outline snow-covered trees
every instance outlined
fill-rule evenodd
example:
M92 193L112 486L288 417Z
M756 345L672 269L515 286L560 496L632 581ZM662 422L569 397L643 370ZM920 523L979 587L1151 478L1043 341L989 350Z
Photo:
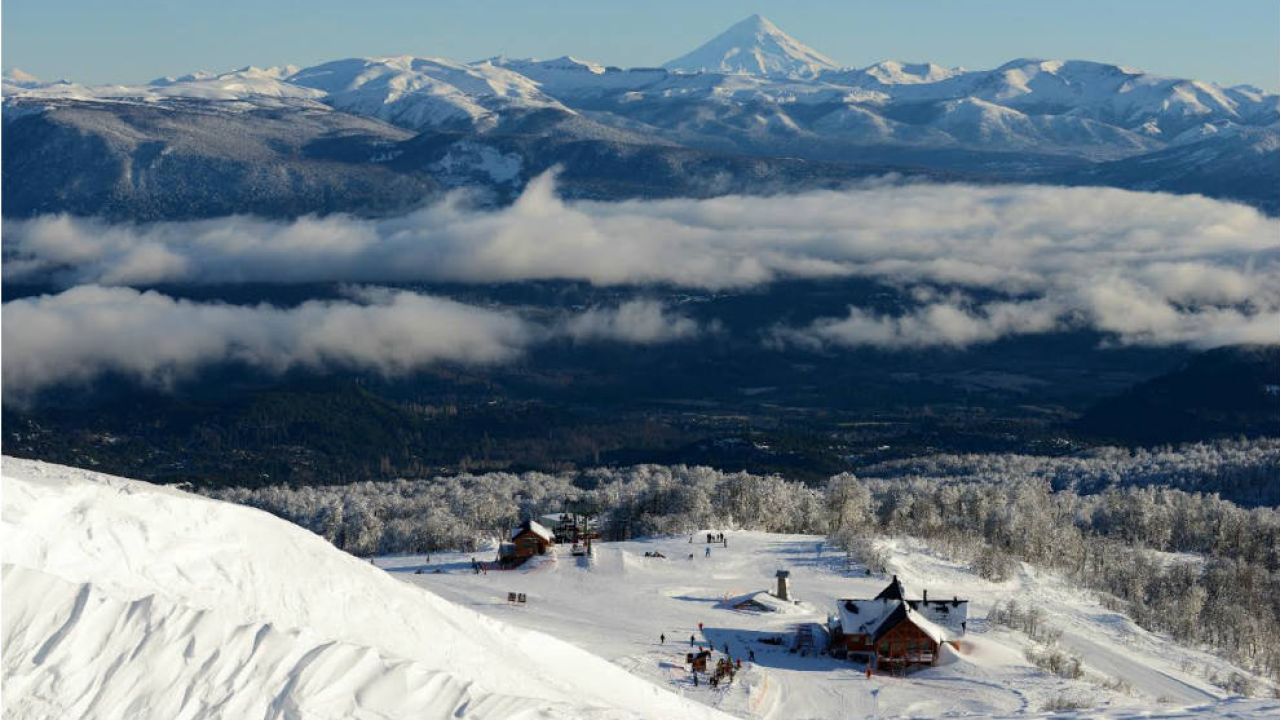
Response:
M1225 440L1151 449L1142 448L1100 447L1067 456L1045 456L1014 454L944 454L884 462L859 469L860 476L885 478L918 476L941 477L979 481L996 481L1008 478L1044 478L1056 489L1073 489L1080 493L1094 493L1118 486L1154 486L1179 489L1191 492L1215 493L1242 506L1280 506L1280 439L1265 438L1252 440Z
M641 465L622 469L596 469L579 473L493 473L442 478L326 486L237 488L210 491L213 496L264 509L313 530L349 552L365 555L381 552L417 552L441 549L472 549L503 535L523 518L560 511L569 503L598 508L605 533L614 538L687 532L703 528L754 529L770 531L824 533L828 526L822 491L775 476L723 472L703 467Z
M857 539L866 537L876 532L877 519L873 511L872 498L869 490L850 473L842 473L829 479L825 494L827 513L827 530L832 543L850 550Z

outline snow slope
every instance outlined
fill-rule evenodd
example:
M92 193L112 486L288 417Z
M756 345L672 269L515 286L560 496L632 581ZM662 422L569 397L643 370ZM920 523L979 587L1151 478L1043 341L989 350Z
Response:
M367 563L339 552L318 537L264 513L142 483L39 462L3 458L4 500L0 537L3 547L3 709L6 718L566 718L716 718L721 714L681 698L555 638L482 616L392 578Z
M700 532L690 544L688 536L599 544L593 561L561 555L530 570L473 575L466 567L469 556L387 557L377 563L402 579L499 619L567 639L634 673L740 717L785 720L879 716L934 717L968 714L991 717L1037 715L1063 699L1087 707L1083 717L1269 717L1280 711L1280 701L1231 698L1203 678L1207 670L1225 674L1233 668L1214 657L1170 643L1139 628L1079 590L1028 568L1008 583L992 584L912 541L888 541L884 548L892 559L886 571L898 574L913 597L926 588L932 598L956 595L970 599L970 628L958 654L906 678L866 677L856 664L823 656L801 657L762 640L789 636L797 623L824 623L839 597L872 597L887 584L887 576L847 566L842 554L825 548L819 537L731 532L726 547L712 544L709 558ZM1032 642L1022 634L988 626L985 619L992 602L1011 598L1040 605L1049 613L1048 622L1063 631L1062 646L1083 658L1087 675L1083 680L1064 680L1036 668L1023 655ZM713 645L719 658L727 642L732 657L744 659L744 670L729 689L692 685L683 663L692 635L699 646ZM771 586L778 568L791 569L792 592L801 600L783 612L734 611L733 601ZM1130 684L1133 693L1106 689L1102 683L1116 678ZM511 607L505 599L508 592L526 592L528 604ZM655 550L666 558L644 557Z

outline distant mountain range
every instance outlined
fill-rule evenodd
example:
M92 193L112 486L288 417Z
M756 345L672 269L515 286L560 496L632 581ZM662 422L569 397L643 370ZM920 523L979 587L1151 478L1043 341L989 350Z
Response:
M529 178L553 166L562 166L562 189L571 196L609 198L780 191L839 186L856 178L893 173L939 179L1094 184L1207 195L1244 201L1272 214L1280 212L1280 96L1256 88L1163 77L1099 62L1018 59L987 71L885 61L862 69L844 68L755 15L688 54L657 68L620 69L567 57L551 60L495 58L469 63L405 56L338 60L307 68L249 68L221 74L198 73L137 86L44 82L15 70L4 77L3 202L7 218L61 211L134 219L197 217L239 212L284 215L342 210L367 214L399 211L460 185L488 188L499 201L514 194Z

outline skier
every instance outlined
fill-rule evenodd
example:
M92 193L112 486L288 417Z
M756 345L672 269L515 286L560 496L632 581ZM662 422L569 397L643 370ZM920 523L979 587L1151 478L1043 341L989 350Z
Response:
M694 646L696 645L695 636L691 634L689 641L690 646Z
M710 557L711 552L711 548L706 546L705 550L704 557Z
M660 635L660 644L665 644L665 634L663 633L661 634Z

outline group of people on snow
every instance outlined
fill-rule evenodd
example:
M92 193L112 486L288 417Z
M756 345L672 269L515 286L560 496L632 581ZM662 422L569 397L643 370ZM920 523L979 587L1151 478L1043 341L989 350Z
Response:
M724 657L718 658L714 670L708 672L708 684L715 689L722 683L731 683L737 673L742 667L742 658L732 658L729 645L726 641L723 647ZM714 646L708 644L706 649L697 654L690 653L686 656L692 664L691 671L691 683L696 687L700 685L699 671L700 667L705 671L705 663L694 662L694 658L701 660L715 650ZM699 647L696 633L689 636L689 643L691 647ZM748 661L755 662L754 650L748 649ZM665 632L659 635L660 644L665 644L666 637ZM698 622L698 633L702 633L704 629L703 622Z
M711 544L721 544L723 548L727 548L727 539L724 533L711 533L709 531L706 535L706 542L708 546L704 550L704 557L709 558L711 555ZM689 559L691 560L695 558L695 553L689 553ZM689 542L691 545L694 540L694 535L690 535Z

